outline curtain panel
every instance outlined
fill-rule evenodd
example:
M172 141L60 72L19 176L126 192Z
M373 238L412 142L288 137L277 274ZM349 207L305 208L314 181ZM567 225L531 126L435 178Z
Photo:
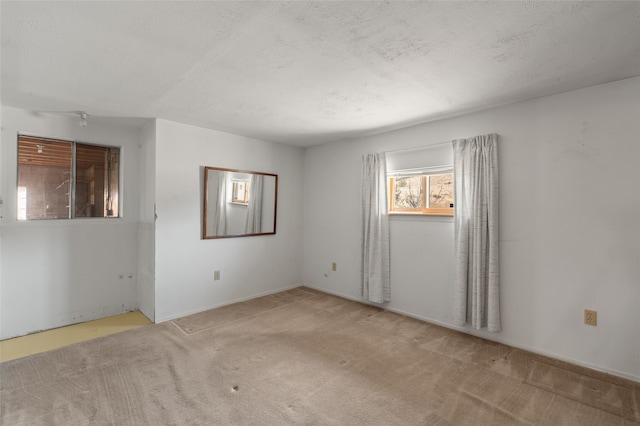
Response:
M390 250L388 204L386 162L385 153L367 154L363 157L361 183L361 232L362 260L361 264L362 298L377 303L390 302Z
M250 175L249 190L249 200L247 212L247 216L245 226L245 233L247 234L262 233L262 206L263 186L264 176L255 173Z
M501 331L500 308L498 198L498 157L497 134L491 134L453 141L454 156L455 210L454 214L456 267L454 301L454 323L458 325L470 324L475 329L487 328L491 333Z
M226 235L227 231L227 197L226 199L227 172L222 172L218 173L209 173L210 200L214 200L209 203L210 208L208 211L207 223L213 224L214 234L218 236Z

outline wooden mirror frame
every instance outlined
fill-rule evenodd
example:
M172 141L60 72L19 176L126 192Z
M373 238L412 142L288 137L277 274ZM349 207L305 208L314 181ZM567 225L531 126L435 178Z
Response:
M203 202L202 235L202 239L236 238L241 237L267 235L271 235L276 234L277 214L278 175L268 173L252 171L205 166L204 169ZM239 173L253 175L258 175L274 178L273 197L273 228L267 232L249 233L237 233L217 235L215 229L217 224L208 223L207 219L210 208L210 203L215 201L209 199L209 176L210 172L220 172ZM270 207L268 211L270 215Z

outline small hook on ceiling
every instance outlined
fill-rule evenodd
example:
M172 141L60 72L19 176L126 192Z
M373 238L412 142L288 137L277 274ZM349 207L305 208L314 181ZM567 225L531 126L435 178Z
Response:
M80 117L79 126L81 127L85 127L88 125L87 118L89 115L89 114L83 111L76 111L76 112Z

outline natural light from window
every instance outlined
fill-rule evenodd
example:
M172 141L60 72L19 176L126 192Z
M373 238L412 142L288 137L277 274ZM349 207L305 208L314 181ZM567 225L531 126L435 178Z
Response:
M428 173L413 174L400 171L389 177L389 209L391 214L409 214L430 215L453 216L454 190L453 174L451 170L442 169Z
M18 206L17 215L17 220L27 220L27 188L24 186L19 186L17 194L17 208Z

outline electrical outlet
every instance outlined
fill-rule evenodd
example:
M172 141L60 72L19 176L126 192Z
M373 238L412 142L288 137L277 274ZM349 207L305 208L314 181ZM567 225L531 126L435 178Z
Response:
M337 269L337 264L338 263L334 262L332 264L332 271L336 271Z
M214 271L214 280L220 280L220 271L218 270L216 271Z
M597 326L597 312L598 311L585 309L584 312L584 323L588 325Z

